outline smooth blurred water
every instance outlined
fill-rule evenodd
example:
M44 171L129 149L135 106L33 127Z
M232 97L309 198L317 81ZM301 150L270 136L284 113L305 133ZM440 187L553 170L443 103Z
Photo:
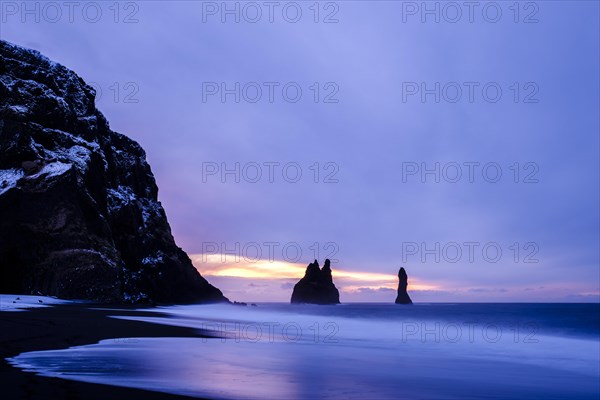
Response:
M422 304L410 306L383 304L352 304L333 306L274 304L260 304L256 307L216 305L161 307L156 317L131 317L151 322L210 329L225 337L220 339L166 338L122 338L65 350L26 353L9 360L14 365L48 376L215 398L297 399L320 398L342 399L419 398L493 398L596 399L600 397L600 304Z

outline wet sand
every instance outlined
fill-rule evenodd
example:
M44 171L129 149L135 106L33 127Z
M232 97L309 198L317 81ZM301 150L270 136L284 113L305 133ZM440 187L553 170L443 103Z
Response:
M175 400L191 399L189 397L106 385L102 385L38 376L30 372L25 372L8 364L5 358L15 356L23 352L69 348L75 346L93 344L105 339L136 337L189 337L193 338L210 337L209 333L204 333L196 329L109 318L116 315L141 316L149 313L122 306L113 306L82 304L73 305L68 304L15 312L0 312L0 385L3 399L92 399L105 400L109 399L148 400L160 399ZM100 310L103 306L112 310ZM152 312L151 316L157 316L157 312Z

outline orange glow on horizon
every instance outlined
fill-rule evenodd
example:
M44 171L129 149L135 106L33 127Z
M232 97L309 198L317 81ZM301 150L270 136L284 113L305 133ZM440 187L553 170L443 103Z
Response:
M242 261L238 262L227 262L227 257L231 259L231 255L223 256L219 254L192 254L190 257L195 267L206 277L228 277L259 280L299 280L304 276L306 268L304 264L281 261L260 260L253 262ZM396 290L398 283L396 273L389 274L359 271L350 271L333 267L332 273L336 283L340 283L344 291L355 291L361 288L374 289L387 288ZM420 282L416 279L410 278L410 290L436 290L438 286Z

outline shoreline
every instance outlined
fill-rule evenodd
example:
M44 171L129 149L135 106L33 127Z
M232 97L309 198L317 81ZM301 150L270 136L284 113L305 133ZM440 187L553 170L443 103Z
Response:
M175 337L206 338L215 336L202 333L197 329L112 318L108 316L145 316L151 313L139 310L140 306L129 306L85 303L80 304L57 305L41 308L35 308L17 312L0 312L0 383L3 395L11 399L93 399L104 400L108 399L149 400L161 399L178 400L197 398L147 390L128 388L117 386L80 382L66 379L39 376L32 372L27 372L9 364L6 359L26 352L65 349L70 347L94 344L102 340L135 337ZM156 318L156 311L150 314Z
M0 380L9 399L186 399L211 397L248 398L249 392L256 398L316 398L322 389L345 394L350 387L339 383L358 374L362 383L353 388L356 398L365 398L377 392L380 398L396 398L399 392L408 397L459 399L469 393L473 396L496 398L548 397L569 399L597 397L597 381L592 383L590 376L599 377L597 357L592 354L598 333L598 306L543 306L465 305L452 312L448 307L402 308L392 304L387 307L356 306L346 311L337 307L297 307L287 304L266 306L253 318L253 310L245 307L208 308L200 307L183 308L174 312L148 307L91 303L69 303L17 312L0 312ZM291 340L286 336L272 340L272 334L258 336L252 331L246 341L213 340L205 345L196 339L227 337L231 327L222 328L223 336L203 321L234 321L252 326L266 318L270 326L294 324L310 334ZM59 350L95 344L103 340L109 346L72 350L55 359L59 367L51 377L41 377L13 366L5 360L27 352ZM399 383L388 367L408 364L413 365L412 372ZM78 371L80 377L89 373L98 375L98 379L70 380L59 378L63 374ZM455 326L469 320L468 330L448 333L443 326ZM140 338L140 345L115 346L119 339ZM484 335L486 325L497 327L499 336ZM116 385L133 378L140 389ZM227 382L238 382L226 391L230 396L219 396ZM313 386L324 373L333 380ZM353 366L361 363L371 366L368 373ZM439 379L441 373L445 377L433 387L423 382ZM163 376L169 378L159 385L154 380ZM103 367L97 371L93 366L99 360ZM152 323L158 318L171 325ZM246 331L238 326L236 336ZM257 337L266 345L255 345ZM507 354L519 355L520 362ZM320 327L314 337L314 324ZM301 386L293 382L312 382ZM32 368L37 368L34 354ZM490 387L497 394L490 397ZM482 328L471 331L474 324ZM325 328L333 323L336 329ZM214 364L226 367L213 369ZM280 314L291 309L299 311ZM539 324L532 329L530 322ZM249 362L239 363L240 357Z

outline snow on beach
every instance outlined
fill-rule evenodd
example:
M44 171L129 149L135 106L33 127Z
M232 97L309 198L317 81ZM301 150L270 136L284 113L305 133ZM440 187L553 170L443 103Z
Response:
M0 311L23 311L27 309L45 307L51 305L72 303L72 301L58 299L53 297L42 296L26 295L4 294L0 294Z

